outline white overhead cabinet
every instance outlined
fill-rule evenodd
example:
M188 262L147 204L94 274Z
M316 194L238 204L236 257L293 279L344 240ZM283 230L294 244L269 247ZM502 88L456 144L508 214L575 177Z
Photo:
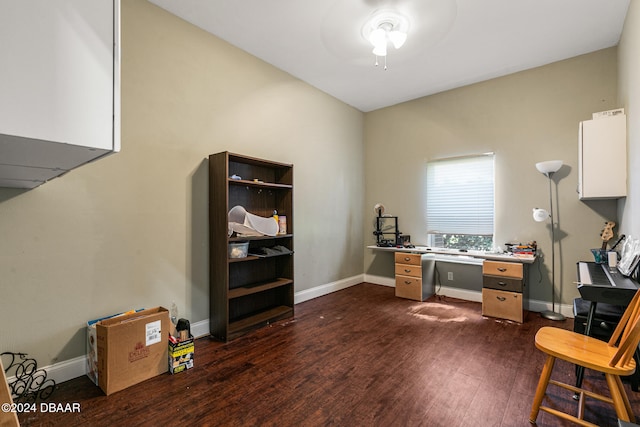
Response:
M2 63L0 70L0 187L32 188L83 164L120 150L120 45L119 40L120 0L0 0L0 56Z
M579 167L578 192L580 200L595 199L613 199L626 197L627 193L626 115L622 114L606 116L581 122L579 129Z

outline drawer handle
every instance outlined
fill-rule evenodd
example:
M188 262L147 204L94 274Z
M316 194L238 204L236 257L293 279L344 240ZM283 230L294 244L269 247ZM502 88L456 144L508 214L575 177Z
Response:
M500 301L502 302L507 300L506 299L505 297L498 296L496 298Z
M506 286L507 284L507 283L500 281L499 280L498 285L502 286Z
M501 267L496 269L501 272L506 272L507 270L507 268L506 268Z
M413 270L409 269L405 269L404 271L405 273L409 273Z
M405 280L404 282L406 285L410 285L412 282L413 281L409 281Z
M405 257L404 260L408 262L409 261L412 259L409 257Z

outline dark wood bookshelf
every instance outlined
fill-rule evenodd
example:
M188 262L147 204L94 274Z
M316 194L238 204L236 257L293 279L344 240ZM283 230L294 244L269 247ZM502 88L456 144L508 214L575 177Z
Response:
M228 341L274 321L293 316L294 312L293 197L293 165L255 158L226 152L209 155L209 213L210 235L210 332L212 337L222 341ZM228 236L228 212L235 206L243 206L249 213L264 217L271 217L274 211L287 218L287 233L274 236ZM228 243L249 242L248 256L241 258L228 258ZM260 248L268 248L282 245L291 252L257 256L250 253ZM242 178L232 179L233 174Z

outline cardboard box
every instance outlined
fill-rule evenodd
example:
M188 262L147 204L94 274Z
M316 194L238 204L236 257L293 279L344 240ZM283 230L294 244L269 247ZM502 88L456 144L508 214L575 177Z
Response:
M163 373L167 371L169 316L168 310L162 307L158 307L99 321L96 325L96 334L98 365L98 383L101 389L108 395Z
M96 325L100 321L122 315L142 311L142 309L135 310L132 310L127 312L103 317L88 321L86 331L86 347L87 359L86 374L91 379L94 384L98 385L98 367Z
M181 372L194 367L194 356L195 348L193 335L188 340L177 342L173 342L169 339L168 350L169 371L173 374Z

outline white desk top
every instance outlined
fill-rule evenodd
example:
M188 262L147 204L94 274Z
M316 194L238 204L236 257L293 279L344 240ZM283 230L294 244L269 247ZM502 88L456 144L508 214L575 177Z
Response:
M535 260L535 256L518 256L508 253L492 253L481 251L475 251L461 252L454 249L432 248L424 246L417 246L413 248L385 247L379 247L375 245L367 246L368 249L392 252L405 252L427 254L433 254L434 258L439 261L475 264L480 264L484 259L509 262L518 262L526 264L532 264Z

